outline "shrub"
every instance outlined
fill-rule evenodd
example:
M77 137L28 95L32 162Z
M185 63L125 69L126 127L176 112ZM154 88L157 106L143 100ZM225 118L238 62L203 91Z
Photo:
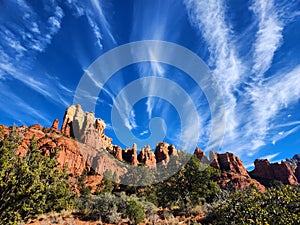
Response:
M208 217L208 221L214 224L265 224L288 225L300 224L300 187L284 186L283 187L271 188L267 189L264 193L260 192L254 188L250 188L244 191L237 191L231 194L227 200L220 203Z
M127 204L127 214L131 221L133 221L134 224L138 224L144 220L144 212L142 208L141 204L140 204L133 200L130 200Z
M100 220L104 222L110 223L114 223L118 222L122 219L129 219L135 224L137 224L144 220L144 215L150 216L154 214L156 207L151 203L145 201L135 196L128 196L122 193L118 196L107 192L99 195L95 195L83 196L77 199L77 205L79 212L83 215L86 220L92 220L96 221Z

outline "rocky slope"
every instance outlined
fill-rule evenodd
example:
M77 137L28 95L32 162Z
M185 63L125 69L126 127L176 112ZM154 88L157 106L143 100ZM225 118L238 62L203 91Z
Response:
M43 128L37 124L29 127L23 126L15 129L21 138L21 144L19 147L19 154L24 154L29 150L30 142L33 137L37 140L40 150L48 155L57 152L57 160L62 168L67 166L69 173L79 177L83 172L94 170L98 175L89 176L87 180L88 184L95 188L97 183L101 181L103 173L107 170L111 170L120 176L126 172L123 166L121 168L119 161L128 163L134 166L144 165L155 169L158 162L167 165L171 156L178 156L178 151L175 146L164 142L158 143L154 151L148 146L142 147L139 152L135 143L132 147L124 150L120 147L112 144L112 139L105 135L105 124L103 120L96 118L92 112L84 112L80 105L72 105L66 110L62 124L61 129L59 129L59 120L55 119L51 128ZM269 185L270 181L274 180L278 180L285 184L299 185L300 177L300 157L297 155L285 162L277 163L271 163L266 160L255 160L255 170L248 172L242 162L238 157L231 153L210 153L209 161L201 149L197 148L193 154L204 163L210 164L213 167L220 170L221 174L217 181L220 186L224 188L235 189L241 189L253 185L263 191L265 189L264 185ZM13 128L11 127L1 126L3 139Z

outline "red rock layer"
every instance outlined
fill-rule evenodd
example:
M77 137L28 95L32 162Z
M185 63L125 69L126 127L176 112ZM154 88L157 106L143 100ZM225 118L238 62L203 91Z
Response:
M251 176L257 178L255 179L268 180L278 180L285 184L295 185L299 185L298 180L288 163L282 161L281 163L271 163L266 159L258 159L254 161L255 168L254 170L250 172Z

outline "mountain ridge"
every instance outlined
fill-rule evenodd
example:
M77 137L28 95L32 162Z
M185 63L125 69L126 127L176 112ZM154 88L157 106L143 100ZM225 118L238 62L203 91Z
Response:
M105 122L99 118L95 118L94 113L90 112L84 112L80 105L72 105L66 109L61 129L59 129L59 120L55 119L52 124L51 128L44 128L38 124L30 126L22 126L18 128L1 125L3 139L14 128L20 136L22 142L18 150L21 155L26 153L29 149L30 141L33 137L37 140L39 148L44 154L49 155L59 149L57 159L61 168L68 166L68 172L76 176L80 176L85 171L95 170L96 174L88 179L89 185L95 190L96 184L107 170L115 171L119 177L126 172L122 167L119 167L115 159L121 162L127 163L133 166L144 165L147 167L155 169L157 164L167 165L170 161L170 157L178 157L178 151L174 145L163 142L159 142L153 152L149 145L144 147L138 152L136 144L133 144L132 148L123 149L119 146L112 144L112 139L105 135ZM270 185L273 180L278 180L284 184L295 185L299 185L300 177L300 161L298 155L279 163L271 163L265 159L254 160L255 167L253 171L247 171L242 162L237 156L232 153L210 153L210 161L200 148L196 148L193 155L201 161L221 171L221 176L217 179L217 183L223 188L243 189L248 186L253 185L263 191ZM111 154L105 154L107 150Z

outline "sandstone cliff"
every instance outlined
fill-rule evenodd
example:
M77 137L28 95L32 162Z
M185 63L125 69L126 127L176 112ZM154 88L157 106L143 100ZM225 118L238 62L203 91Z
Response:
M217 183L222 187L228 189L244 189L249 186L253 185L260 190L265 191L265 187L260 183L256 180L251 178L246 169L243 165L242 161L236 156L232 153L225 153L221 154L210 152L210 165L216 169L221 170L221 175L216 179ZM196 148L194 155L202 161L208 161L208 160L204 153L200 148Z
M112 139L108 137L104 134L104 130L106 126L103 120L99 118L95 118L94 113L92 112L84 112L80 105L72 105L68 107L65 113L61 130L66 136L74 138L79 141L90 146L98 149L101 148L108 149L112 151L113 147L111 143ZM55 120L53 124L55 126Z
M280 163L271 163L266 159L262 159L258 160L257 158L254 163L255 167L253 171L250 172L251 176L256 179L259 180L266 185L269 185L271 181L276 180L280 181L284 184L295 185L299 185L298 180L296 176L288 163L283 161Z

